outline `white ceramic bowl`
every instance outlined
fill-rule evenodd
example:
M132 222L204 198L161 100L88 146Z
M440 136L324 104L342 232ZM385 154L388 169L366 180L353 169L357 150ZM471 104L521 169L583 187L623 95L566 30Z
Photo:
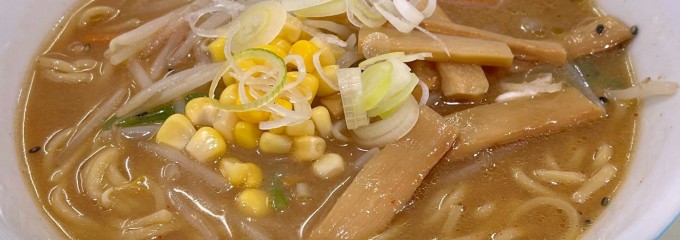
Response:
M5 156L0 161L0 239L54 239L59 237L46 217L35 204L32 193L22 174L26 169L17 154L17 111L20 95L27 93L21 89L29 67L45 39L58 27L63 15L72 11L78 0L2 0L0 11L0 113L0 151ZM584 239L652 239L658 237L680 212L680 163L677 159L680 154L680 129L676 123L680 122L680 96L644 101L638 142L629 174L612 203L586 235ZM640 32L631 49L632 58L639 77L652 76L680 82L680 70L678 57L680 50L680 0L599 0L599 4L606 13L619 17L631 25L639 25Z

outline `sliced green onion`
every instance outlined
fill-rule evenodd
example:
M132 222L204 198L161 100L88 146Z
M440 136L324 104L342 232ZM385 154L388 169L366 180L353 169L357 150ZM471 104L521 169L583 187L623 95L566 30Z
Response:
M373 57L370 58L363 61L358 65L361 69L365 69L370 66L379 62L385 61L389 59L395 58L399 59L405 56L405 52L392 52L384 54L383 54Z
M369 67L361 74L362 86L361 102L364 109L372 109L384 98L388 91L392 82L393 65L389 62L382 62Z
M163 105L150 110L140 113L136 115L121 119L114 116L108 120L103 124L102 129L107 130L111 129L114 124L118 127L128 127L144 125L157 124L164 122L166 119L175 113L175 111L172 105Z
M210 95L207 93L190 93L192 94L188 94L184 99L184 101L188 103L190 101L196 98L204 97L208 97Z
M279 177L276 177L274 181L271 189L272 193L272 205L274 209L280 211L285 210L288 206L288 201L285 195L285 193L283 188L283 184L280 179Z
M269 91L260 97L252 101L238 105L236 104L222 104L217 99L213 99L213 105L218 108L229 111L239 112L243 112L259 108L273 101L281 92L286 84L286 71L287 71L284 60L279 57L270 51L258 48L252 48L241 51L233 56L235 62L239 62L240 60L253 59L263 60L270 64L272 69L271 75L276 75L274 80L271 83L272 87ZM246 79L238 79L240 85L245 84ZM240 91L245 89L239 88Z
M233 37L232 45L234 53L244 49L257 47L263 45L269 44L279 33L282 30L288 16L286 11L280 2L271 0L269 1L263 1L252 5L239 15L236 21L239 26L239 29Z
M323 5L333 0L279 0L283 8L287 11L294 11L302 9L305 9L313 7Z
M373 7L394 27L399 31L403 33L408 33L414 29L417 24L414 24L410 21L401 16L396 7L392 1L384 1L380 3L382 4L377 4Z
M385 119L393 115L394 113L398 111L403 104L408 98L406 98L401 102L397 104L393 108L382 113L378 115L381 119Z
M361 103L362 88L361 75L361 68L344 68L338 70L338 80L345 118L348 129L352 130L365 125L369 125L369 120Z
M322 81L324 81L329 87L335 91L338 91L339 89L337 85L337 82L332 81L325 72L325 71L320 63L320 56L322 52L321 51L317 51L313 56L312 58L314 66ZM337 69L339 65L332 65L333 67Z
M350 14L356 17L360 22L368 27L372 28L376 28L381 26L387 21L374 7L369 5L365 0L348 0L347 3L348 15Z
M403 52L391 52L372 57L361 62L359 65L360 68L365 69L369 66L375 64L379 62L385 61L393 58L402 62L411 62L417 60L423 60L427 58L431 58L433 53L427 52L408 54L408 55Z
M399 106L399 104L403 103L406 98L410 97L413 90L417 85L419 81L416 75L411 73L411 81L403 88L399 92L392 96L384 98L376 107L368 111L367 112L367 116L372 117L378 116L389 111L394 108Z
M401 14L406 21L413 25L418 25L424 20L425 16L411 3L407 0L394 0L392 1L394 5L394 6L399 14Z
M405 64L401 62L394 59L389 59L388 61L393 64L392 83L386 95L387 98L391 97L399 92L408 85L411 80L411 72L409 67Z
M409 95L406 100L393 115L380 121L372 123L369 125L358 128L353 131L356 143L365 147L382 147L398 140L410 132L417 122L420 113L418 103L413 96Z
M347 7L346 4L346 0L332 0L318 5L305 8L294 11L294 15L302 17L323 17L337 15L341 14L345 12ZM304 2L299 0L289 0L287 1Z

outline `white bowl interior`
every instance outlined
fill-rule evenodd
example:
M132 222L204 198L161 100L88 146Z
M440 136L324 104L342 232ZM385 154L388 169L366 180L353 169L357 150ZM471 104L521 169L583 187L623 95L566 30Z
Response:
M36 205L31 190L25 182L22 174L26 169L23 163L17 160L16 125L16 114L20 94L27 94L20 91L28 69L36 52L41 49L43 41L59 24L55 25L74 5L75 0L53 0L49 1L31 0L11 0L0 9L0 56L0 82L3 87L0 91L0 119L0 135L0 150L6 157L2 160L0 170L0 239L50 239L59 238L46 217ZM680 109L673 107L680 105L680 96L675 96L644 101L638 142L630 172L611 204L586 235L585 239L654 239L670 224L680 211L680 178L675 176L680 170L680 163L673 157L680 156L680 150L673 145L680 143L680 130L673 124L680 120ZM598 2L604 11L640 28L640 33L633 43L631 54L638 77L651 77L680 82L680 69L674 65L677 55L680 51L680 15L675 14L680 7L680 2L672 0L624 1L616 0L599 0Z
M637 143L629 173L622 186L614 197L612 203L594 224L590 232L585 235L585 239L646 239L657 238L672 222L680 211L680 179L676 175L680 170L680 163L674 158L680 154L680 150L674 146L680 141L679 129L676 124L680 118L680 110L676 107L680 102L680 96L644 100L642 106L641 121ZM680 2L671 0L643 1L598 1L601 8L607 13L618 17L630 25L639 25L640 32L629 51L638 79L649 77L672 81L680 82L680 69L676 65L675 57L680 48L680 15L675 14L680 7Z

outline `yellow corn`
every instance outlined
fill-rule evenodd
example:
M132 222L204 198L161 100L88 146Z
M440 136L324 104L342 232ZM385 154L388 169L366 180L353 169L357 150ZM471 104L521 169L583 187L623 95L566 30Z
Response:
M318 78L312 74L307 73L300 84L295 87L304 94L310 96L308 100L309 104L313 101L316 96L320 84ZM299 72L295 71L287 72L287 80L290 84L290 82L296 82Z
M219 111L218 115L213 123L213 128L219 132L224 138L226 142L233 143L235 142L234 131L236 124L239 120L235 113L230 111Z
M275 100L275 104L276 104L286 109L291 110L293 109L293 104L289 101L288 100L279 98Z
M244 163L232 157L221 159L219 165L219 169L223 176L233 185L238 187L241 186L248 188L259 188L262 182L262 171L256 164L252 163Z
M276 99L274 103L286 109L291 110L293 109L293 105L290 101L283 99ZM268 130L271 133L278 134L276 135L281 135L285 133L285 126L281 126L283 127L280 127ZM273 116L270 116L270 120L273 120Z
M219 102L226 105L227 104L235 104L237 99L238 99L238 84L233 84L227 85L227 86L222 92L219 99Z
M285 58L287 56L287 52L277 46L271 45L265 45L258 47L258 48L270 51L276 55L281 58Z
M266 111L256 110L250 110L252 111L240 112L235 113L238 117L238 118L244 121L257 124L257 123L268 120L270 117L270 113ZM227 103L233 100L233 104L237 104L237 105L241 104L238 92L238 86L232 87L230 86L238 84L232 84L224 90L220 98L220 102ZM246 95L250 101L255 100L252 96L248 87L245 88ZM222 99L224 95L224 101Z
M265 191L257 189L245 189L237 196L236 200L240 211L245 214L252 217L261 217L265 216L271 212L269 197Z
M313 136L314 134L315 126L312 120L306 120L304 122L286 127L285 131L286 135L295 137L306 136Z
M236 65L240 67L243 71L250 69L250 68L259 64L256 60L250 59L244 59L246 60L241 60L237 62L236 61ZM233 77L230 76L228 72L222 76L222 79L226 87L237 82L236 81Z
M262 132L259 128L257 124L255 124L243 121L240 121L236 123L234 130L234 135L235 143L244 148L250 150L255 150L258 146L258 142Z
M186 104L185 109L185 114L192 123L197 126L211 126L215 120L219 111L212 103L212 99L207 97L199 97L191 100Z
M209 127L203 127L198 130L192 137L189 142L186 146L185 149L190 156L197 160L201 162L206 162L217 158L227 152L227 146L225 141L218 131L213 128Z
M315 128L319 132L319 136L326 138L331 136L332 130L332 122L330 114L327 108L319 106L312 109L311 119L314 123Z
M299 39L300 40L309 40L313 38L313 36L312 36L308 33L304 31L302 31L300 36Z
M344 163L343 159L340 155L332 153L328 153L330 154L325 154L319 159L312 164L312 169L314 174L318 177L323 179L327 179L331 178L340 174L344 171Z
M313 56L319 49L318 47L309 41L305 40L299 40L292 45L289 53L292 55L300 55L302 58L305 66L306 72L314 72L315 68L313 64Z
M288 41L284 39L278 37L273 40L272 41L269 45L275 46L281 49L286 53L288 53L290 50L291 46L291 42Z
M293 142L293 156L295 161L306 162L313 161L319 159L324 154L326 146L325 140L317 136L304 136L295 138Z
M225 45L226 43L226 39L224 38L218 38L211 42L208 46L208 50L211 56L213 62L218 62L225 61L226 59L224 52Z
M284 25L282 29L277 36L277 38L285 39L289 42L293 42L297 41L300 37L302 28L302 22L298 19L297 18L290 15L289 14Z
M292 142L290 138L286 136L281 135L277 135L269 132L266 132L261 135L259 145L260 151L267 153L282 154L290 152L292 146Z
M166 119L165 121L158 131L156 135L156 141L161 144L171 147L178 150L182 150L187 144L196 131L193 125L189 119L182 114L175 114Z
M330 87L325 81L321 80L322 79L320 75L318 70L313 74L320 80L319 83L317 94L317 96L322 97L328 96L337 93L338 91ZM327 78L331 81L337 83L337 72L340 66L336 65L330 65L328 66L323 66L322 69L326 75Z
M336 64L336 57L334 53L332 48L329 45L318 38L315 37L310 40L311 44L312 43L319 48L320 53L319 60L320 65L323 66L333 65Z
M285 134L285 126L281 126L283 127L280 127L268 130L268 132L279 135L281 135Z
M268 120L270 117L270 113L265 111L257 110L250 110L252 111L240 112L235 113L238 117L240 119L247 122L257 124L264 121Z
M333 44L329 44L334 56L336 60L340 58L346 51L344 48Z

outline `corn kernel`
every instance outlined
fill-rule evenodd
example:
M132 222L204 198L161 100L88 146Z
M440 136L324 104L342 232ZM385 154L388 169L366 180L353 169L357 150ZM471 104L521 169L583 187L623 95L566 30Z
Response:
M227 104L235 104L237 99L238 99L238 84L230 84L232 85L227 85L227 86L222 92L219 99L219 102L226 105Z
M286 109L291 110L293 109L293 105L290 101L283 99L276 99L274 103ZM285 134L285 126L281 126L283 127L280 127L268 130L271 133L279 135ZM274 120L273 119L274 115L270 116L270 120Z
M293 156L295 161L306 162L313 161L319 159L324 153L326 148L326 144L323 138L315 136L304 136L295 138L293 142Z
M313 101L316 96L320 84L318 78L312 74L307 73L303 79L296 88L304 94L310 96L308 100L309 104ZM290 84L290 82L296 82L299 72L295 71L287 72L287 80Z
M211 42L208 46L208 50L211 56L212 61L214 62L218 62L225 61L226 59L224 52L225 45L226 43L226 39L224 38L218 38Z
M233 143L235 142L234 131L236 124L239 120L235 113L230 111L219 111L218 115L213 123L213 127L223 136L226 142Z
M271 114L269 112L260 110L252 110L250 111L242 112L238 112L235 114L239 117L238 118L244 121L257 124L257 123L268 120L269 119ZM254 100L254 99L250 93L250 91L248 87L246 87L245 91L247 96L250 101ZM238 90L236 90L236 95L234 104L240 105L241 103L240 99L238 96ZM225 99L226 102L229 99ZM232 90L230 89L230 91L234 91ZM227 93L230 94L232 93Z
M312 36L308 33L304 31L302 31L300 36L299 39L300 40L309 40L313 38L313 36Z
M185 107L185 114L192 123L197 126L211 126L215 120L219 111L212 103L212 99L207 97L198 97L200 98L195 98L188 102Z
M334 53L332 48L329 45L318 38L315 37L310 40L311 44L312 43L319 48L320 54L319 58L319 62L321 66L327 66L336 64L336 57Z
M268 130L268 132L274 134L281 135L285 134L285 126L280 127L276 128L275 128Z
M291 149L292 143L291 139L289 137L281 135L277 135L269 132L264 132L260 138L259 147L262 152L269 153L280 154L289 153Z
M257 124L261 122L266 121L269 119L271 114L269 112L260 110L250 110L252 111L240 112L235 113L238 117L240 119L247 122Z
M258 146L259 139L262 133L262 132L258 127L258 125L244 121L240 121L235 124L234 133L235 143L244 148L250 150L255 150Z
M285 131L286 135L295 137L306 136L313 136L315 128L314 124L312 120L307 120L298 124L287 126L286 127Z
M248 70L249 69L254 66L258 65L259 64L255 61L257 60L249 59L243 59L245 60L240 60L235 64L239 67L244 71Z
M306 40L301 40L294 43L291 47L289 53L292 54L301 56L305 65L306 72L314 72L315 68L313 64L313 55L320 49L316 45Z
M288 40L282 39L277 37L273 40L272 41L269 45L275 46L281 49L286 53L288 53L290 50L291 46L291 42L287 41Z
M206 162L215 159L220 156L227 152L227 146L225 141L218 131L213 128L209 127L203 127L198 130L192 137L189 142L186 146L185 149L190 156L197 160L201 162Z
M280 48L276 46L272 45L264 45L257 48L262 49L263 49L271 52L281 58L285 58L287 56L287 52Z
M328 96L337 93L338 91L330 87L325 81L321 80L322 79L318 70L314 72L314 75L320 80L317 92L317 96L322 97ZM323 66L322 69L324 72L327 78L331 81L337 83L337 72L340 66L336 65L330 65L328 66Z
M326 138L331 136L332 130L332 122L330 114L327 108L319 106L312 109L311 120L313 121L317 131L319 132L319 136Z
M275 104L276 104L286 109L291 110L293 109L293 104L289 101L285 99L279 99L281 98L274 100Z
M336 45L330 44L329 44L334 55L336 60L340 58L346 52L345 48Z
M262 171L256 164L252 163L241 163L238 159L231 157L227 158L223 158L219 164L219 169L223 176L228 179L231 184L238 187L241 186L248 188L259 188L262 182Z
M324 179L328 179L336 176L342 173L345 168L343 159L340 155L332 153L328 153L330 154L325 154L319 159L312 164L312 169L314 174L318 177Z
M156 135L156 141L161 144L171 147L178 150L182 150L187 144L196 131L193 125L189 119L182 114L175 114L166 119L158 131Z
M268 194L265 191L257 189L245 189L238 195L236 200L240 211L245 214L252 217L261 217L265 216L271 212L270 202Z
M299 39L302 32L302 22L298 19L297 18L290 15L288 15L282 29L277 36L277 38L285 39L289 42L294 42L298 40Z
M254 66L258 65L259 63L254 60L250 59L243 59L245 60L240 60L235 64L238 66L244 71L248 70L249 69ZM230 76L228 72L226 72L222 77L222 79L226 87L227 86L236 83L236 79Z

